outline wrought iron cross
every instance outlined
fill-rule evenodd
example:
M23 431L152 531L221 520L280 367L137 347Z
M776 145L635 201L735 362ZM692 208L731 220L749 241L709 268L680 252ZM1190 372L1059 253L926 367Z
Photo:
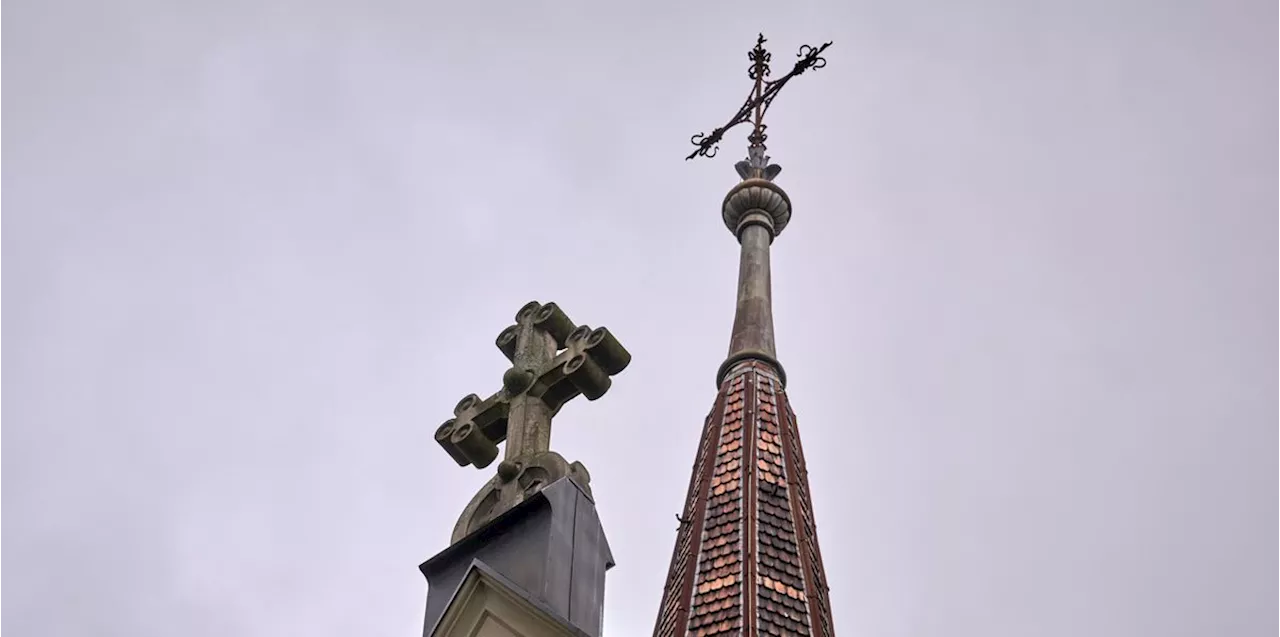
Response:
M535 301L524 306L516 315L516 323L503 330L495 344L514 365L503 374L503 387L485 400L474 394L463 397L454 410L455 415L436 430L435 439L460 466L487 467L497 457L497 444L506 441L504 464L515 468L522 461L549 451L551 419L565 403L580 394L593 401L604 395L611 386L611 377L626 368L631 359L630 354L607 329L576 326L555 303L541 304Z
M764 48L765 38L761 33L755 46L748 54L751 65L748 70L748 77L754 81L753 90L740 109L727 124L714 130L709 134L700 133L693 136L690 141L698 148L688 156L686 160L700 156L715 157L718 145L727 131L742 123L751 122L754 128L748 138L749 143L749 160L736 165L742 178L763 177L771 180L781 168L767 165L768 158L764 156L767 126L763 123L763 116L781 89L793 78L810 69L822 69L827 62L821 55L833 42L828 42L818 47L802 44L797 55L798 59L790 72L775 80L765 80L771 73L770 65L771 53Z

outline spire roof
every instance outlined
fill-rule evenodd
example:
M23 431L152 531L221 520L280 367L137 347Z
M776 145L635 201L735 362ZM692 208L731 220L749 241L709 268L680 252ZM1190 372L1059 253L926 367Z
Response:
M725 130L750 120L753 125L747 159L734 165L742 180L727 193L720 214L741 245L736 311L728 354L717 375L718 395L702 431L654 633L656 637L731 635L806 635L832 637L833 629L827 582L819 548L804 456L795 417L785 393L785 375L776 355L771 300L770 245L792 219L791 199L774 181L781 169L765 155L763 114L786 81L808 69L826 65L820 55L830 44L802 47L793 71L778 80L768 81L770 57L762 35L748 56L753 63L747 74L756 82L751 96L727 125L692 140L697 149L689 158L714 155Z
M722 383L712 412L704 425L654 633L655 637L730 635L808 635L828 637L834 634L827 581L819 548L804 457L796 421L777 371L768 363L751 360L736 364Z

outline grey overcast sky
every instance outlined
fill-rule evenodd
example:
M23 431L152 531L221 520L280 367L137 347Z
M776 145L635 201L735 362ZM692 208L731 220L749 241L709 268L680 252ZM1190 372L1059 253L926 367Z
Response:
M1276 3L1263 0L907 0L847 3L559 2L11 0L3 34L5 109L3 287L10 348L4 351L3 543L3 628L18 636L400 636L420 634L426 587L415 566L444 547L457 514L489 474L456 467L430 439L462 394L496 390L505 364L492 341L526 300L558 300L576 321L612 327L635 357L602 401L569 405L558 418L553 447L587 464L618 565L608 576L606 634L645 636L652 628L698 435L729 338L738 246L717 215L745 142L736 130L714 161L683 162L690 135L724 123L748 92L746 51L763 29L781 70L800 44L834 40L827 67L790 85L770 112L770 147L796 215L774 248L777 338L806 447L837 629L842 636L1259 637L1277 634Z

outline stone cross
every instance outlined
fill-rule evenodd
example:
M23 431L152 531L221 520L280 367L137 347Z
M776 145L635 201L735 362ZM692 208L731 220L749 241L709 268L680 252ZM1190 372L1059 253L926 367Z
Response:
M473 393L463 398L454 409L454 416L436 429L435 440L461 466L487 467L498 457L497 445L505 440L507 446L496 476L477 494L454 529L455 541L548 484L564 476L571 476L587 491L590 477L581 463L569 463L550 449L551 420L563 405L580 394L594 401L609 391L612 376L624 370L632 359L629 353L607 329L576 326L555 303L540 304L534 300L520 309L513 324L500 332L495 345L513 364L503 375L502 388L484 400Z

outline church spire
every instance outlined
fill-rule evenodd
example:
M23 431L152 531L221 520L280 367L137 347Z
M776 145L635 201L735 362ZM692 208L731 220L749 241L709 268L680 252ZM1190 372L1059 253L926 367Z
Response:
M697 134L690 140L698 148L685 159L699 156L714 157L725 132L741 123L752 124L747 158L734 166L742 181L727 194L722 206L722 217L727 227L737 238L741 246L738 290L735 317L728 355L717 375L717 384L721 383L728 370L739 361L755 359L769 363L786 379L776 355L771 298L770 245L790 221L791 207L789 197L774 181L782 167L769 163L765 144L767 137L764 115L781 89L793 78L810 69L822 69L827 62L821 55L832 43L826 43L818 47L802 46L792 70L777 80L769 80L772 54L764 48L766 40L761 33L749 55L748 77L754 82L751 94L732 119L709 135Z
M795 635L834 636L825 572L819 550L805 463L796 420L785 392L786 377L776 358L771 300L769 247L791 219L791 201L774 181L781 169L768 161L763 115L786 82L807 70L826 66L821 54L829 45L801 47L794 69L777 80L768 81L770 56L762 35L749 54L753 91L731 122L707 135L695 135L691 141L697 148L688 158L714 156L725 131L748 120L752 124L747 159L735 164L742 181L730 189L722 204L722 219L741 245L737 303L728 356L717 373L718 396L702 431L654 633L656 637L728 635Z

